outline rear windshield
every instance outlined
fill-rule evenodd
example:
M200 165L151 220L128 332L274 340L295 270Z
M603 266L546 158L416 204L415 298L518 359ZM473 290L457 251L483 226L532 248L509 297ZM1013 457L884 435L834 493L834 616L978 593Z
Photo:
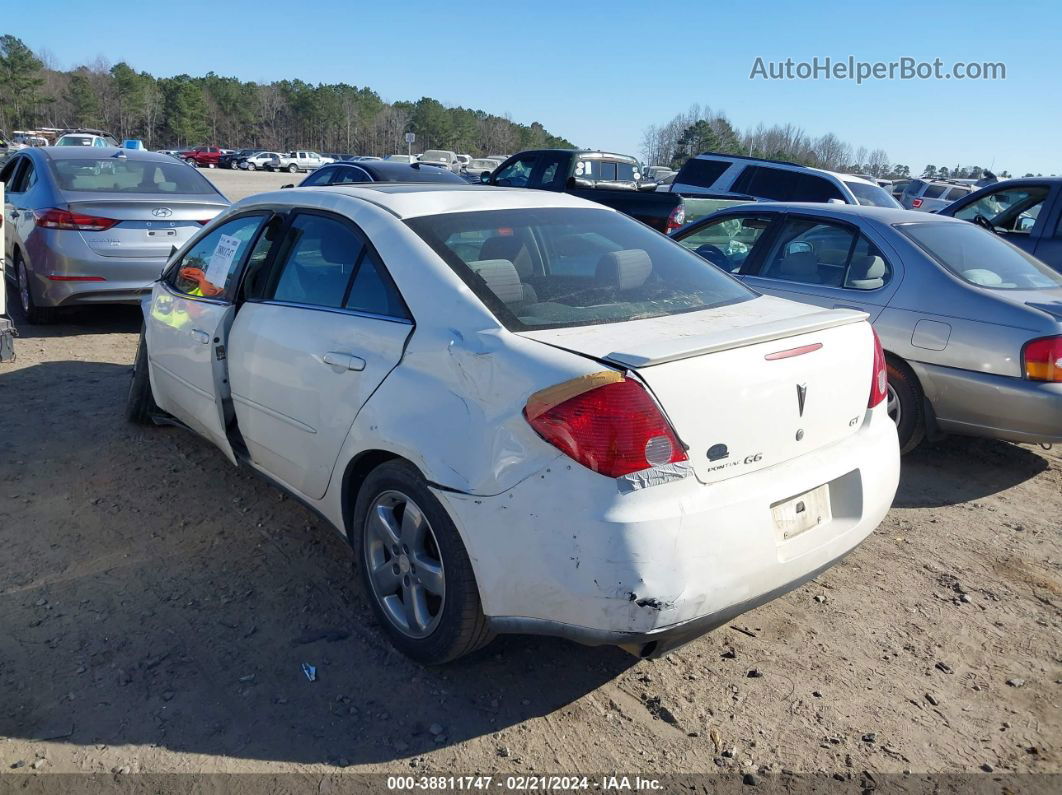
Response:
M987 288L1020 290L1058 288L1062 287L1062 275L1042 262L990 232L971 223L918 223L900 224L895 227L922 248L936 261L968 283Z
M859 205L896 208L900 207L899 203L886 191L880 187L862 183L845 181L845 185L851 190Z
M429 166L424 166L409 164L399 164L400 168L395 169L389 168L376 168L376 180L383 182L439 182L446 183L467 184L465 180L448 169Z
M70 135L61 137L56 145L59 146L93 146L93 138L90 136L75 136Z
M454 213L410 219L407 224L441 256L506 327L515 331L613 323L696 311L748 300L757 294L679 244L624 215L606 210L546 208Z
M137 160L108 157L97 159L78 158L53 160L52 165L59 188L65 191L88 192L159 194L216 194L212 185L194 169L184 164Z

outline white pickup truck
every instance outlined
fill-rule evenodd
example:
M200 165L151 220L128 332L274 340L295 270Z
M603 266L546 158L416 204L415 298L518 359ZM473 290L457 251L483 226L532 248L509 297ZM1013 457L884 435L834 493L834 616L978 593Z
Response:
M333 158L323 156L316 152L303 150L289 152L287 155L275 155L270 161L268 170L277 171L285 170L291 173L311 171L324 165L334 162Z

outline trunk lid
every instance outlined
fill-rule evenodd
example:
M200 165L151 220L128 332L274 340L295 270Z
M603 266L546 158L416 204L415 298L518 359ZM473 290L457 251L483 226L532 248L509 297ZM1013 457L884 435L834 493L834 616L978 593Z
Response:
M782 463L843 439L858 431L867 408L873 364L873 335L864 313L847 310L823 310L766 296L714 310L607 325L527 332L522 335L634 371L653 392L683 444L701 482L716 482Z
M210 220L228 206L225 202L211 197L186 198L162 196L145 196L133 198L108 199L95 196L82 199L68 193L67 205L70 211L89 215L118 220L118 224L99 232L81 231L81 236L94 253L100 256L112 258L165 259L174 245L179 247L203 226L198 222Z

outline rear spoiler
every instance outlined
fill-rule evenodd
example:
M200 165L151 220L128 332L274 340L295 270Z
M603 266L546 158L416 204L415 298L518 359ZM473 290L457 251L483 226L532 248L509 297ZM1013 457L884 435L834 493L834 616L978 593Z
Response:
M707 335L678 338L647 345L639 348L639 353L613 352L604 357L607 361L622 366L636 369L781 339L863 321L870 317L866 312L844 309L837 309L814 312L796 317L770 321L754 325L730 329Z

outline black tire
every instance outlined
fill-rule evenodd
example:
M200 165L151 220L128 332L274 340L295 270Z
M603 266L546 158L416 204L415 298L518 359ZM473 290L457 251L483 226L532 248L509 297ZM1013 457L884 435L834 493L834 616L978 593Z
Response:
M905 365L891 359L887 359L887 370L889 395L886 401L895 402L898 411L889 411L895 421L898 413L897 430L901 454L906 454L917 448L925 438L926 427L923 392L913 372Z
M367 476L356 498L351 538L363 587L377 619L391 643L402 653L421 664L434 665L445 663L469 654L490 642L493 638L482 610L478 589L472 567L458 531L444 508L431 492L417 469L408 462L393 460L380 465ZM444 574L445 594L435 627L425 637L412 637L401 630L384 609L370 576L367 551L370 537L367 533L369 509L384 495L398 493L414 501L427 520L437 545Z
M140 425L153 425L152 416L160 412L152 394L148 369L146 338L142 329L134 362L133 371L127 399L125 414L129 422Z
M287 171L290 173L297 173L298 171L298 167L295 163L291 164L287 167Z
M245 170L251 171L255 171L256 167L254 163L249 162L247 165L247 169Z
M14 255L14 260L16 275L16 281L23 313L28 323L32 325L48 325L56 322L57 310L51 307L41 307L37 306L32 295L32 286L28 279L27 271L20 254L16 251Z

